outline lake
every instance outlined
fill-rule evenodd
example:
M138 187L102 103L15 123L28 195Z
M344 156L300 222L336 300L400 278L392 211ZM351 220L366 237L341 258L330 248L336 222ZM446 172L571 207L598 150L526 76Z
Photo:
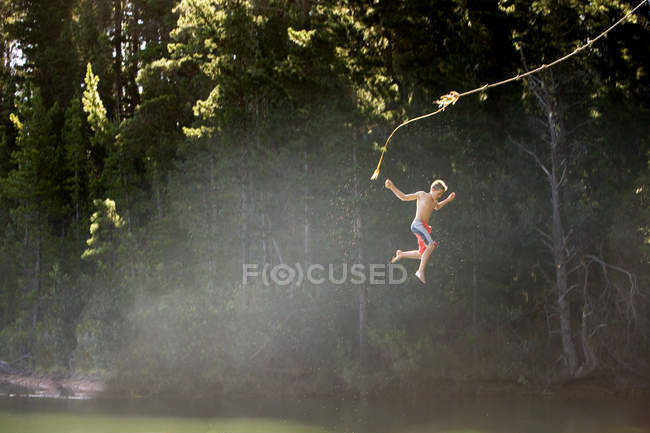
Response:
M559 401L555 398L466 398L453 400L441 398L408 402L403 400L391 402L362 402L354 400L321 400L315 399L283 401L254 400L214 403L190 401L135 400L76 400L2 397L0 401L0 433L278 433L316 433L337 432L374 433L643 433L650 432L650 402L637 400L605 401Z

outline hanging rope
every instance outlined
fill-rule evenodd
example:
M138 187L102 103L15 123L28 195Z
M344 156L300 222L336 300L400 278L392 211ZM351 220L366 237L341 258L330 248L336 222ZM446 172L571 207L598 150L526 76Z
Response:
M627 19L646 3L650 6L650 0L643 0L633 9L607 29L593 39L587 39L587 43L577 48L570 53L548 64L544 64L536 68L526 72L504 80L490 84L486 84L480 87L461 93L454 91L440 97L436 102L440 106L438 110L406 121L397 126L388 137L384 145L381 149L382 152L376 169L370 179L375 181L378 177L382 161L390 140L397 130L410 123L429 117L436 115L446 109L449 105L453 105L462 97L466 96L492 88L516 81L554 66L566 60L594 44L595 42L604 37L612 30Z

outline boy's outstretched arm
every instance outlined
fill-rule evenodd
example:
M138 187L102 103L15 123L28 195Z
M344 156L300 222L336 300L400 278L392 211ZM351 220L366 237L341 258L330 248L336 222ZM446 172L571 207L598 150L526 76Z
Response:
M385 187L391 190L400 200L405 201L409 201L416 200L417 198L417 193L406 194L404 193L395 186L390 179L386 179L385 183Z
M451 192L447 198L443 200L438 203L438 210L445 206L447 204L451 201L455 199L455 192Z

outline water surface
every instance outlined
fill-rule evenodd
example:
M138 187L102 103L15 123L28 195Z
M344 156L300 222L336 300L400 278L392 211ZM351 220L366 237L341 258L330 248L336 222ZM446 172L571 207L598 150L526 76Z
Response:
M353 400L309 400L275 401L261 400L215 403L187 401L138 400L134 401L96 400L87 401L32 398L0 398L0 433L280 433L325 433L329 432L388 433L650 433L650 403L642 401L562 401L540 398L456 399L380 402L361 402Z

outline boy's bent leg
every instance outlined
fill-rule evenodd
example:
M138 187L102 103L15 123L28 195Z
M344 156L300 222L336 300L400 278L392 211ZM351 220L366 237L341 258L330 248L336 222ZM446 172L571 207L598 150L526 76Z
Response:
M406 251L397 250L396 254L392 261L394 263L399 260L406 258L407 259L421 259L421 255L419 251L418 250Z
M433 251L436 247L437 243L434 241L427 246L425 250L422 254L421 262L420 265L419 270L423 272L426 266L430 256Z
M411 251L400 251L400 258L405 259L418 259L418 260L422 258L422 254L417 250L413 250Z
M424 271L428 262L430 256L434 249L435 249L438 244L434 241L428 245L425 250L422 254L421 261L418 271L417 270L416 275L424 284L426 281L424 275Z

